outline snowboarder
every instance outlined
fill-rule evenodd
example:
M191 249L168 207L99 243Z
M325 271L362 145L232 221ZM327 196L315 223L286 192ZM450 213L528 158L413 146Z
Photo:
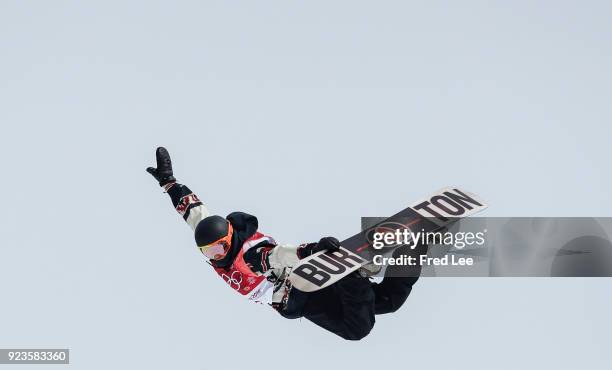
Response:
M305 293L291 287L286 278L288 269L301 259L322 250L337 250L341 245L335 237L324 237L315 243L307 243L296 246L276 243L274 239L258 231L258 221L256 217L242 212L234 212L225 217L210 214L202 202L188 187L177 182L174 176L169 152L163 146L156 149L157 167L150 167L146 169L169 195L176 210L194 231L196 245L208 260L215 271L231 287L251 300L268 303L284 317L293 319L303 317L317 325L347 340L359 340L368 335L375 323L375 315L395 312L406 300L418 277L393 277L388 272L382 282L375 283L362 273L355 272L332 285L316 292Z

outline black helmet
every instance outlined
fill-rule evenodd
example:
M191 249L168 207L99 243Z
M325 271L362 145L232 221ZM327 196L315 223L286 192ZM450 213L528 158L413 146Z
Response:
M209 216L201 220L197 225L195 231L195 241L198 246L204 246L212 243L228 235L230 231L229 221L222 217L217 215Z

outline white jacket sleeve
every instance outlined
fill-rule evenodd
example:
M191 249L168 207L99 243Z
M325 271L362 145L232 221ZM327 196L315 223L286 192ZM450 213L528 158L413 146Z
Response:
M297 253L299 247L297 246L286 244L278 244L272 249L268 258L270 266L270 268L276 272L281 270L287 267L293 267L299 260Z
M177 183L170 183L165 188L166 192L169 194L176 211L180 214L190 227L194 230L199 222L210 215L210 214L207 208L200 200L187 186Z

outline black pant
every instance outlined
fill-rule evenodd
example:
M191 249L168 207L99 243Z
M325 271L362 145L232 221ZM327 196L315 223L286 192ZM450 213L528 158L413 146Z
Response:
M375 323L375 315L390 313L397 311L407 299L420 272L420 267L415 271L406 271L390 266L385 274L383 281L379 283L374 283L355 272L326 288L315 292L305 293L295 289L291 290L288 307L280 314L288 318L304 317L315 324L347 340L360 340L369 334ZM397 253L407 254L423 252L418 250L401 250L397 249Z

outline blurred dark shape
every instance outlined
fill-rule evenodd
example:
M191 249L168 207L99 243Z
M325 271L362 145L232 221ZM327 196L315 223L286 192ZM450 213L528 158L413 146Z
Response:
M581 236L570 241L563 246L559 250L552 263L551 268L550 276L557 277L585 277L612 276L612 243L608 240L598 236Z

